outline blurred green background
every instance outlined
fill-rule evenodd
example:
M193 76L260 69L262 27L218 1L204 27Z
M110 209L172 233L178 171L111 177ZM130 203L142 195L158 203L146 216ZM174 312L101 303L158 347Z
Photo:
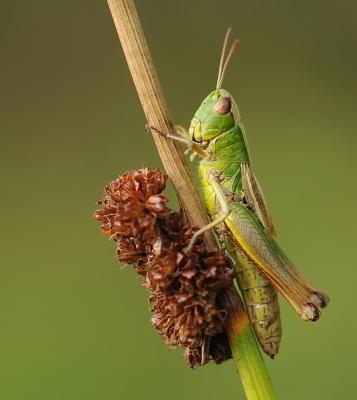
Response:
M127 170L140 168L142 164L151 168L162 167L151 137L144 131L145 121L114 27L106 1L19 1L0 2L1 90L1 162L0 399L189 399L244 398L234 363L230 361L221 366L210 364L194 372L185 365L181 350L169 351L150 323L146 292L130 266L121 271L115 255L115 245L103 236L92 216L105 185ZM223 86L233 94L239 106L249 139L255 172L262 186L279 233L279 243L304 273L331 297L331 303L318 323L303 323L281 299L284 333L280 353L274 361L265 357L279 399L354 399L356 395L356 320L355 315L356 249L356 139L357 3L353 1L322 0L278 1L140 0L137 7L175 124L187 125L204 97L214 89L223 38L228 27L233 26L233 37L239 37L240 43ZM177 208L174 192L169 187L170 205Z

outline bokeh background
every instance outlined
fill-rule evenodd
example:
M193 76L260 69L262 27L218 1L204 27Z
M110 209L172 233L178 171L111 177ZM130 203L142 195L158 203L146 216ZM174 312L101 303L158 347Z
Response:
M169 350L151 325L146 293L131 267L121 270L115 255L115 245L102 235L93 213L105 185L127 170L140 168L142 164L151 168L162 167L150 134L144 132L145 120L114 27L106 1L59 1L0 1L1 85L1 135L0 158L1 191L0 348L0 397L5 400L22 399L87 399L243 399L244 395L232 360L221 366L210 364L194 372L185 365L181 350ZM278 230L280 244L304 273L331 296L331 303L318 323L303 323L281 299L284 333L280 353L274 361L265 357L279 399L354 399L356 395L356 228L356 131L357 3L352 0L281 1L139 0L137 6L174 122L186 126L204 97L214 89L223 38L228 26L241 41L228 72L224 86L233 94L239 106L247 132L255 171L263 188ZM170 206L177 207L174 191L169 187Z

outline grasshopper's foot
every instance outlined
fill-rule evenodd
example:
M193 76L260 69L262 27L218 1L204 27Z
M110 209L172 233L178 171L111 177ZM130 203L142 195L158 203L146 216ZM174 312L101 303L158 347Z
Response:
M149 124L146 124L145 128L147 132L152 131L160 135L161 136L168 136L168 133L165 133L161 131L155 127Z

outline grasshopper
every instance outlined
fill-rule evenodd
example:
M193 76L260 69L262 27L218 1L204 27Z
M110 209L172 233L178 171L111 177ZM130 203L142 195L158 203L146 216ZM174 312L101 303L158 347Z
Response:
M258 340L264 352L272 358L278 353L282 332L277 291L281 294L300 317L306 321L317 321L321 315L319 308L327 305L329 297L316 288L300 273L283 252L275 241L276 231L260 186L252 170L246 135L237 105L229 92L221 88L229 64L239 40L234 42L225 61L224 60L231 29L228 29L224 42L220 63L216 89L207 96L194 115L188 133L181 127L176 128L177 135L164 134L148 124L148 128L166 137L186 144L192 152L191 161L198 154L201 158L198 168L206 209L212 222L198 231L193 237L189 247L193 245L197 237L206 231L213 228L219 241L235 271L237 283L241 291L246 308Z

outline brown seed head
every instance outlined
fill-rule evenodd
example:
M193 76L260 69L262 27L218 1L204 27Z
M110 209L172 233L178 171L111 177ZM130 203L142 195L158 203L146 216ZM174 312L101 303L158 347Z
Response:
M95 219L101 223L102 232L116 241L119 260L134 265L139 276L145 279L143 286L152 293L149 300L153 305L154 314L151 320L153 325L164 338L167 345L171 347L184 346L186 363L193 368L207 363L211 356L218 364L231 356L224 332L225 312L218 309L215 304L216 292L232 284L233 272L226 264L223 253L216 249L207 252L202 239L198 239L189 252L187 248L194 233L198 228L193 229L184 225L179 214L166 208L167 198L160 192L165 188L167 177L158 170L152 171L145 168L138 171L128 172L111 183L105 190L105 198L97 203L102 205L102 209L95 212Z
M163 174L159 170L153 171L146 168L137 171L132 171L125 174L110 183L110 187L105 187L105 198L97 203L102 205L102 210L95 211L95 219L102 223L101 228L104 235L115 238L119 240L132 237L148 242L154 239L157 234L156 220L158 216L164 216L170 211L166 206L167 199L164 195L160 194L165 187L168 176Z

